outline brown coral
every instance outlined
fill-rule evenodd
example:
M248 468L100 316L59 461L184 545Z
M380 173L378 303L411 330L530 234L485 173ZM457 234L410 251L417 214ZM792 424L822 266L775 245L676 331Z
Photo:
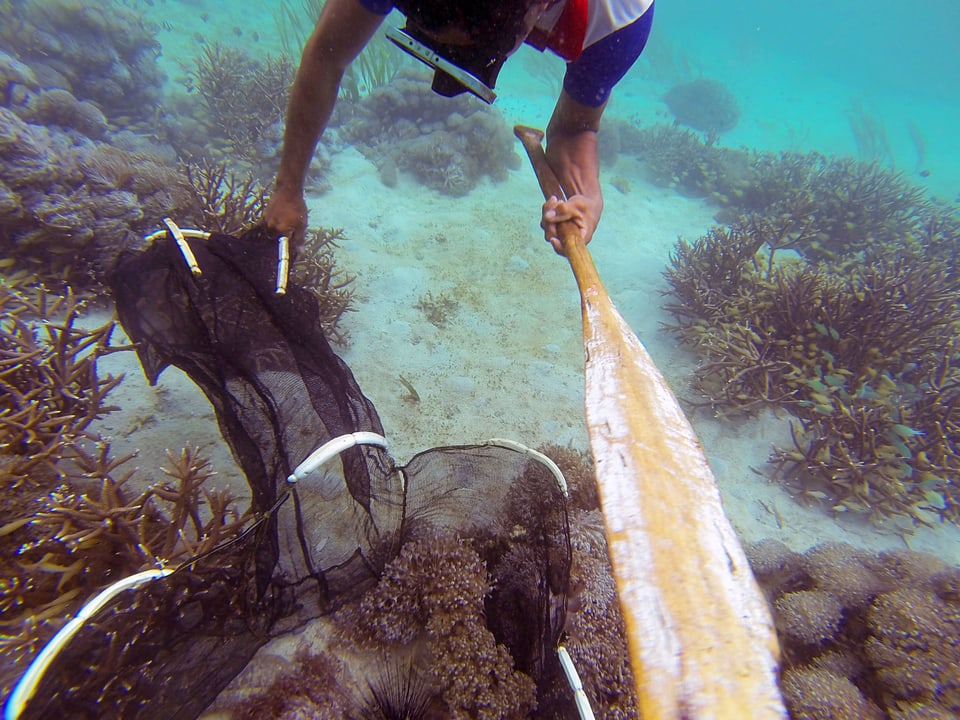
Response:
M484 599L490 588L485 566L476 552L450 532L425 532L424 536L405 543L398 557L386 566L377 586L363 597L356 612L345 611L342 616L350 623L349 638L374 646L382 643L397 649L417 641L426 644L426 652L431 659L427 666L431 687L443 698L448 710L447 716L457 718L503 718L520 717L535 704L535 688L532 678L514 669L514 661L506 647L498 643L484 623Z
M911 703L938 706L956 715L960 710L960 606L942 600L930 588L904 587L879 595L866 615L870 636L865 645L866 656L891 703Z
M793 720L881 720L883 715L876 706L866 699L856 686L846 678L828 670L812 667L799 667L785 671L781 680L781 689Z
M960 605L956 597L958 568L947 568L939 558L908 551L873 553L834 543L817 546L802 557L804 571L800 577L765 573L756 575L767 593L776 600L773 608L786 666L781 685L793 717L866 717L925 718L956 717L960 709ZM846 715L845 704L864 715ZM874 705L887 715L870 714ZM860 698L850 692L854 685Z
M635 684L624 639L625 631L615 584L612 577L599 510L578 512L571 520L571 540L573 558L565 644L574 661L594 710L600 717L616 720L638 718Z
M806 645L819 645L835 636L842 616L843 609L839 601L829 593L819 590L802 590L785 594L775 602L777 631L795 643Z
M841 543L825 543L811 548L802 557L803 567L818 589L825 591L836 597L845 608L860 608L871 600L881 590L887 585L863 563L870 560L868 554L854 552L850 547Z
M407 644L422 631L432 618L439 628L482 613L484 598L490 589L485 567L475 551L451 534L441 533L430 537L405 543L398 557L387 565L376 588L364 596L360 604L359 630L372 641Z
M136 571L200 554L237 534L248 518L234 509L230 495L200 488L211 472L206 460L194 449L170 458L169 481L138 492L131 489L133 472L125 467L133 456L113 457L109 444L91 432L92 421L114 409L106 400L121 378L99 375L96 361L105 354L122 348L110 345L112 323L87 329L81 321L83 307L72 294L58 297L38 289L15 291L5 284L0 287L0 306L4 318L0 329L0 475L5 490L0 516L0 625L4 636L0 645L10 668L18 671L25 660L95 591ZM7 690L13 678L3 672L0 683Z

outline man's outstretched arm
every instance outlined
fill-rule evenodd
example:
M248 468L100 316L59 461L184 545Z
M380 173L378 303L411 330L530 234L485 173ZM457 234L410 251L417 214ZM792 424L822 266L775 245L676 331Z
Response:
M571 219L579 226L584 243L590 242L599 222L603 207L603 199L599 177L599 162L597 144L597 134L605 104L598 107L587 106L574 100L566 91L562 91L547 129L546 157L568 195L568 199L550 198L543 206L542 226L547 240L560 252L557 224Z
M276 186L263 215L269 230L279 235L287 235L300 242L306 229L307 215L303 194L306 175L318 141L330 118L336 101L343 73L372 37L385 16L367 11L358 0L327 0L316 25L305 46L293 86L286 119L282 151Z

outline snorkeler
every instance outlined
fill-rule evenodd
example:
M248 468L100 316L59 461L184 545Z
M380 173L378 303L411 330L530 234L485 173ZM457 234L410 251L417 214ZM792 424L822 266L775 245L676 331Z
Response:
M469 91L487 102L493 102L495 80L505 60L524 42L541 50L549 49L568 61L562 90L547 129L547 156L569 196L565 201L554 196L543 204L541 225L547 241L560 252L557 224L571 219L578 226L585 242L591 241L604 205L599 179L597 137L601 116L614 85L623 77L642 52L648 37L653 17L653 0L328 0L305 47L292 90L276 186L263 214L269 231L301 241L308 225L303 182L317 143L330 118L344 71L368 42L393 6L407 17L403 29L393 28L386 34L393 42L434 69L433 90L448 97Z

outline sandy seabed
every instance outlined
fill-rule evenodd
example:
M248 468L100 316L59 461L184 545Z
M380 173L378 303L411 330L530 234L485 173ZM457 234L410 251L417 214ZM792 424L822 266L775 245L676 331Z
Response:
M355 310L344 317L349 343L337 349L380 414L394 457L403 464L415 453L435 446L469 444L499 436L535 447L550 443L589 448L583 413L583 356L578 293L569 266L543 242L539 224L540 193L526 161L502 183L483 182L465 198L449 198L403 177L395 188L383 187L372 164L351 148L335 153L329 178L333 191L310 201L310 225L344 229L345 239L337 250L338 264L354 276ZM682 401L696 400L689 381L696 362L662 326L672 318L661 309L666 285L662 275L678 237L694 240L714 224L711 206L645 182L636 163L623 160L604 170L605 215L590 249L612 298ZM903 525L875 526L798 504L771 476L767 459L774 445L790 447L789 418L768 412L752 420L717 421L704 410L687 412L711 462L729 518L746 543L774 536L798 551L832 539L876 550L906 546L960 562L960 532L950 525L903 534ZM111 438L116 453L139 450L138 463L148 477L166 463L165 450L198 445L210 456L221 481L244 495L247 488L218 431L212 409L195 386L176 369L165 370L157 387L148 388L132 352L105 357L103 369L127 375L111 398L124 409L105 418L99 430ZM684 508L677 508L677 522L684 522Z

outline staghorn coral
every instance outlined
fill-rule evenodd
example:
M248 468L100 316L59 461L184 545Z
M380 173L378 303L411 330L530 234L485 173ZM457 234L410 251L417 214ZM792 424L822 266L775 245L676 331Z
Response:
M656 125L632 132L619 129L620 153L631 152L637 155L647 176L654 184L675 189L682 194L694 197L708 196L729 205L729 197L744 193L751 185L752 174L747 153L709 145L694 132L676 126Z
M192 206L183 214L182 221L208 231L234 235L241 234L259 224L265 202L265 191L252 174L240 175L232 171L226 163L211 164L205 161L184 164L184 172L194 195ZM290 276L293 282L312 291L317 298L320 320L328 337L340 344L347 344L349 335L340 325L344 314L351 310L354 298L351 286L356 277L336 267L335 251L338 241L343 239L343 229L318 228L307 231L302 247L296 249L290 271Z
M343 229L318 228L307 231L303 245L291 267L291 276L298 285L312 290L318 300L319 318L327 337L337 344L345 345L349 339L348 331L340 325L345 313L353 309L354 292L351 286L357 277L337 267L335 253L339 241L344 239Z
M293 81L295 68L287 56L269 57L263 60L253 57L244 50L216 43L203 46L193 61L193 68L187 68L188 88L197 91L206 111L197 117L207 125L208 137L219 146L218 153L233 159L240 158L255 165L273 158L279 138L278 128L282 126L290 87Z
M22 486L37 489L58 476L57 464L67 449L76 447L88 437L88 428L94 420L116 409L107 403L107 395L121 380L116 376L99 377L96 358L114 350L110 343L114 325L112 321L93 329L83 329L79 323L84 305L71 293L58 297L41 288L14 289L5 283L0 286L0 348L2 352L0 382L4 390L0 398L0 446L7 487L13 490Z
M266 192L252 175L240 176L229 169L226 163L208 163L202 160L184 165L184 172L196 198L196 208L184 217L187 221L207 231L225 234L240 234L258 222L264 208Z
M770 220L758 215L744 216L728 228L715 228L694 243L679 242L665 275L678 302L665 305L679 321L672 329L704 358L695 375L695 385L717 415L751 412L762 406L787 407L798 420L793 426L794 449L777 449L771 459L778 467L778 475L802 501L821 502L834 511L864 514L877 520L903 514L918 523L957 519L960 426L956 414L958 392L956 334L960 324L958 277L952 265L937 258L922 258L909 248L929 244L929 239L903 246L880 245L858 260L832 265L808 262L794 253L808 250L818 237L832 231L833 214L808 211L798 218L788 214Z
M0 477L4 490L0 519L0 628L3 634L0 650L10 671L0 675L0 685L9 690L13 673L92 593L133 572L201 553L234 536L246 522L227 493L200 488L212 471L196 449L171 457L168 482L155 484L139 492L131 489L134 472L124 469L133 456L114 457L109 444L92 433L91 422L114 409L107 398L122 378L98 374L96 361L105 354L126 348L110 345L113 322L89 329L81 321L83 307L72 294L58 297L38 288L13 289L6 283L0 286L0 371Z
M878 247L889 253L908 254L915 259L926 257L932 248L955 248L958 224L954 210L924 198L922 188L908 184L903 173L895 173L874 163L826 156L820 153L760 152L715 147L704 142L693 132L676 127L659 125L637 128L615 127L619 152L636 154L654 183L675 188L683 194L706 197L720 206L719 221L734 224L741 215L751 216L758 238L774 247L794 249L809 260L848 260L866 252L876 257Z

